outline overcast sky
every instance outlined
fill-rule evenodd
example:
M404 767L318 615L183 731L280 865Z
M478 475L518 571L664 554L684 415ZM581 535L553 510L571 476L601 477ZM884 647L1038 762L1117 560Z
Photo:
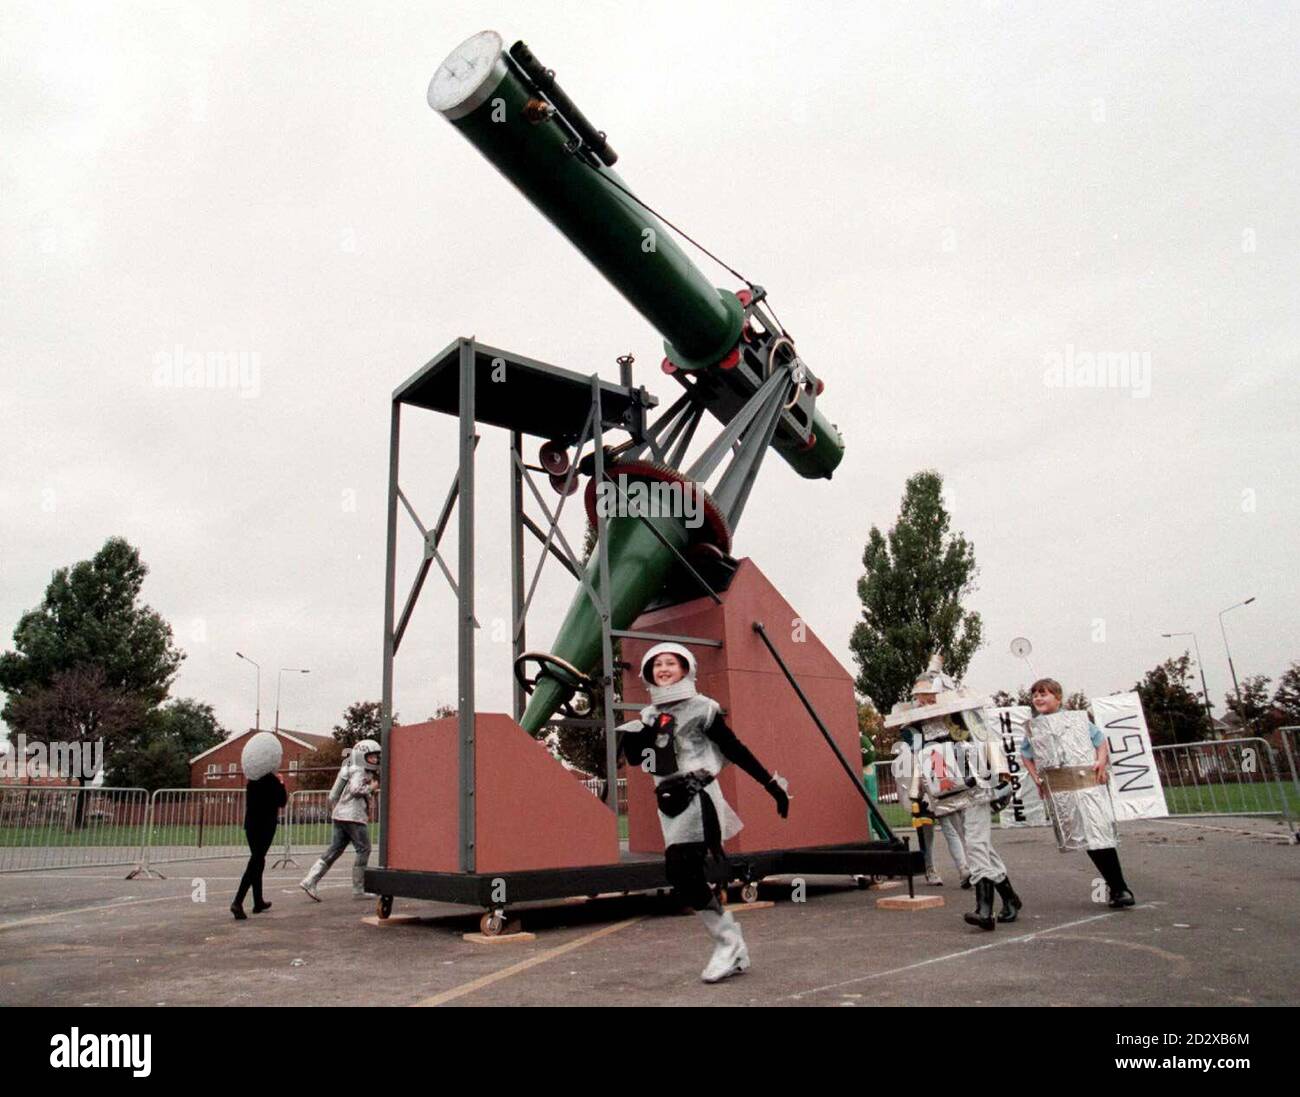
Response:
M1253 595L1259 600L1226 616L1237 673L1276 676L1300 656L1296 582L1300 233L1300 106L1295 5L1041 5L992 1L951 5L490 3L253 5L6 4L0 14L0 446L0 644L40 598L53 569L89 557L114 533L137 545L150 568L144 597L171 622L187 658L172 693L210 702L230 730L253 724L254 674L236 648L262 663L262 726L272 724L278 667L310 667L311 676L285 676L282 723L327 732L351 700L379 697L389 394L450 340L464 334L560 365L617 379L616 355L635 352L639 378L667 403L677 387L658 372L659 340L644 320L424 100L429 77L452 47L484 27L526 40L615 147L628 185L767 290L826 389L819 405L846 437L846 458L832 481L802 481L777 458L765 463L736 539L849 668L861 552L871 524L892 525L906 477L927 466L942 472L954 525L975 543L986 641L967 678L990 691L1030 680L1008 642L1028 636L1033 670L1095 695L1127 688L1148 668L1191 645L1161 632L1196 631L1217 712L1230 683L1217 611ZM508 709L505 434L489 429L479 449L479 709ZM455 698L453 599L435 571L399 658L396 709L410 721ZM452 419L409 414L402 482L428 524L454 472ZM1051 368L1069 354L1136 352L1151 370L1124 388L1053 386ZM231 389L166 384L179 353L242 352L253 373ZM552 566L530 621L530 642L548 645L573 586ZM417 560L414 528L402 517L401 599ZM735 282L700 258L719 286Z

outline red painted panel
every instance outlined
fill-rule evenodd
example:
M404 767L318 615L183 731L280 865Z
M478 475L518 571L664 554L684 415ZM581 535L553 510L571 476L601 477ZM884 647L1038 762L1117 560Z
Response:
M770 796L742 771L728 766L721 779L723 792L746 826L725 848L739 852L861 841L869 837L864 802L752 626L759 619L853 768L860 758L855 701L851 676L809 628L799 628L799 617L752 561L744 559L719 607L706 597L643 615L632 627L639 630L726 639L724 649L696 646L700 689L726 707L729 724L769 771L779 772L790 781L792 798L790 819L781 821ZM649 776L637 771L629 776L629 838L632 851L654 853L663 847ZM634 665L624 676L624 697L630 702L649 701L638 675L640 658L651 642L625 640L625 659Z
M617 824L609 810L506 714L479 713L475 727L478 779L476 791L477 871L483 872L554 868L618 862ZM390 743L389 866L398 869L459 872L457 777L458 766L457 717L448 717L418 725L394 727Z

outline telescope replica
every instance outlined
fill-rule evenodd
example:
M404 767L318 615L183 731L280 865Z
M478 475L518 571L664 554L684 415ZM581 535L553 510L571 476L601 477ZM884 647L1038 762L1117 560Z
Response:
M663 639L686 643L697 653L699 689L718 700L743 741L790 781L790 819L778 819L761 789L727 769L720 778L725 797L749 823L726 846L730 879L751 902L764 875L907 876L923 870L922 855L891 832L863 787L853 679L751 560L733 556L733 538L763 460L773 450L805 480L829 479L843 457L843 440L817 406L823 389L754 283L735 290L714 287L678 246L672 231L612 168L618 156L522 41L507 49L494 31L464 41L440 66L429 85L428 102L527 198L664 337L662 369L682 390L667 408L632 380L632 356L622 356L618 384L462 337L397 389L392 396L383 680L383 787L379 867L367 870L366 883L387 918L395 895L483 907L484 933L502 932L509 907L534 900L667 888L651 775L627 766L627 841L620 842L616 728L650 701L637 671L644 651ZM475 462L484 425L509 431L513 714L475 710ZM428 572L436 561L457 599L458 703L456 715L415 725L392 725L394 660ZM458 471L435 523L426 527L398 483L401 414L407 405L441 412L458 420ZM603 801L558 762L536 736L554 724L604 728ZM555 559L579 584L567 613L545 648L529 649L526 617L547 559ZM399 503L423 539L423 557L402 610L397 609L395 570ZM567 500L579 493L597 539L586 563L558 525ZM707 416L721 428L688 465L687 452ZM437 550L456 511L457 571ZM542 544L535 572L525 582L524 535ZM525 438L538 445L537 464L525 463ZM545 520L527 514L525 491Z

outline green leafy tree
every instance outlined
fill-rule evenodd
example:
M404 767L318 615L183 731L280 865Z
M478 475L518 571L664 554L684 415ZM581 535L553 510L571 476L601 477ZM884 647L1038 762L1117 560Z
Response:
M1066 696L1063 702L1063 709L1075 711L1087 711L1090 707L1090 702L1086 695L1080 690Z
M305 790L327 790L331 788L344 759L350 748L346 748L335 738L303 758L296 776L298 787Z
M1252 675L1240 680L1241 698L1239 703L1235 691L1225 694L1225 703L1228 710L1236 715L1241 722L1244 733L1266 733L1276 726L1274 721L1270 719L1272 706L1268 688L1271 679L1263 675Z
M863 554L864 574L857 583L862 608L862 620L856 624L849 644L860 669L855 682L859 693L871 697L883 713L909 695L911 687L934 651L943 655L947 672L960 678L981 641L982 623L978 613L963 610L962 598L973 590L977 573L973 545L960 533L950 533L950 518L942 499L942 477L934 470L924 470L907 480L898 521L886 536L873 525Z
M344 711L342 723L335 726L332 733L335 740L341 747L350 749L363 739L380 740L382 730L381 701L358 701L348 706ZM397 713L392 718L397 721Z
M211 705L187 698L173 700L150 712L127 734L120 737L116 745L108 750L106 764L106 783L113 786L153 789L190 787L190 759L225 740L229 733L218 723Z
M1273 700L1273 705L1284 725L1300 725L1300 663L1293 662L1280 678Z
M1186 650L1180 657L1169 659L1152 669L1133 687L1139 695L1146 718L1153 745L1194 742L1206 739L1209 733L1202 696L1195 688L1195 676L1190 655Z
M1032 708L1032 699L1028 687L1021 686L1015 695L1005 690L997 690L992 697L995 707L1009 707L1022 706Z
M87 667L99 670L103 687L121 692L146 708L162 703L185 655L173 645L171 628L156 611L139 601L147 569L136 549L120 536L108 539L92 559L55 570L40 606L23 614L13 634L14 650L0 654L0 688L8 695L0 715L13 731L39 737L25 721L41 706L23 706L24 699L52 686L60 675Z

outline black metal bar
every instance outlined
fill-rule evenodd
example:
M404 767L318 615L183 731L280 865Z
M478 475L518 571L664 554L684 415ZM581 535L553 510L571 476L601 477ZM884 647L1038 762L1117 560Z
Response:
M563 567L576 579L581 580L581 574L561 551L554 545L549 543L544 533L531 517L525 514L521 514L521 524L523 528L528 530ZM522 633L520 639L522 644ZM521 646L520 655L523 650Z
M473 339L461 340L459 351L459 466L457 482L459 488L458 565L458 659L459 865L462 872L474 872L476 867L476 773L474 643L474 487L476 437L475 432L475 350Z
M647 527L658 540L676 556L679 564L686 569L689 574L702 589L716 604L721 605L721 598L712 587L686 559L643 514L637 513L634 516ZM607 482L613 485L625 504L626 496L621 488L608 473L605 473L601 482Z
M814 722L823 737L834 753L855 789L865 802L871 815L890 836L894 842L901 842L894 834L865 788L860 775L855 774L820 717L768 636L762 622L754 621L753 628L768 649Z
M510 444L511 585L512 627L512 667L526 649L525 623L522 617L524 589L524 556L523 531L526 525L532 525L532 532L542 540L540 532L524 512L522 492L522 470L518 467L522 452L522 433L512 430ZM526 692L516 676L512 675L513 683L512 705L514 720L520 722L526 705Z
M623 630L611 629L610 634L614 637L651 640L658 642L670 641L685 644L708 646L720 648L724 643L720 640L672 634L649 632L633 630Z
M394 656L397 648L394 631L396 550L401 404L395 398L391 406L388 500L386 542L385 589L381 700L381 746L382 788L389 787L389 766L392 714ZM387 866L389 823L388 807L390 796L380 796L380 822L379 861L381 866Z

